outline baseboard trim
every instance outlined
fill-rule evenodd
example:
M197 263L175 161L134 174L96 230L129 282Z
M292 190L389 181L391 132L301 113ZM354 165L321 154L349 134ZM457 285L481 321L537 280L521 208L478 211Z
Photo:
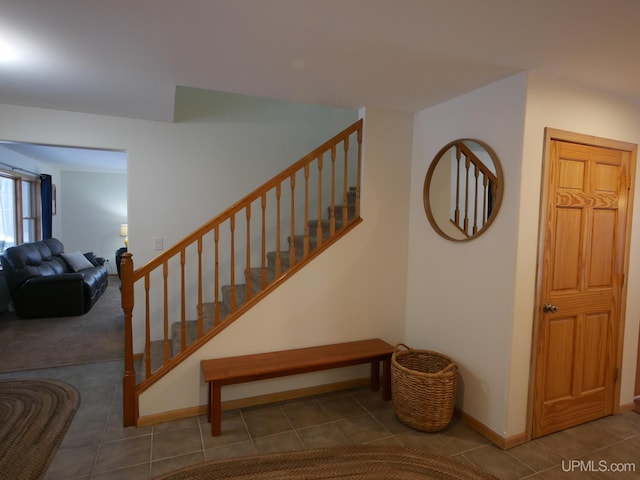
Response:
M207 413L207 406L197 406L162 413L139 417L136 426L139 427L144 427L191 417L196 417Z
M223 411L260 405L299 398L361 387L369 384L369 378L359 378L340 382L286 391L273 393L233 400L223 401L221 406ZM192 407L139 417L137 424L138 428L176 420L203 415L207 415L207 405Z
M455 412L463 422L489 440L497 446L505 450L521 445L527 442L527 433L523 432L509 437L503 437L472 416L464 412L456 407ZM636 410L640 414L640 402L634 402L620 405L618 414Z
M636 409L640 406L640 401L638 400L634 400L634 402L632 402L625 404L620 405L618 413L625 413L630 411L634 411Z
M457 408L456 407L455 412L464 423L482 435L501 449L506 450L526 443L527 439L526 431L507 437L503 437L472 416Z

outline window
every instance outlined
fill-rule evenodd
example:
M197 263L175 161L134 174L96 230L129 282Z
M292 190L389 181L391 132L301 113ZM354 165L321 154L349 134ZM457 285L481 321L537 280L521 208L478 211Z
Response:
M40 209L39 179L35 177L27 177L10 172L0 171L0 251L11 246L27 242L38 240L41 234Z

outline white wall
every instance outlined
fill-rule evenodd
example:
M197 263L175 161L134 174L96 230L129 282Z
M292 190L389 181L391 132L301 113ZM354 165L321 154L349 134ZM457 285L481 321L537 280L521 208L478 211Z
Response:
M458 405L467 413L502 435L506 433L507 390L509 386L509 366L513 325L514 283L517 238L515 227L518 223L518 203L521 171L522 137L525 106L526 76L518 75L503 80L421 112L415 115L409 229L409 260L407 288L406 341L411 347L439 351L452 357L460 367ZM441 147L458 138L480 139L494 149L502 165L505 182L505 189L501 208L490 228L478 238L467 242L451 242L440 237L429 225L423 206L423 185L428 166Z
M379 109L367 109L365 113L365 132L364 175L361 210L364 221L346 236L307 266L187 360L169 373L140 397L140 415L146 415L206 404L207 390L202 380L199 361L204 358L213 358L377 337L393 344L404 340L404 317L406 280L412 115ZM314 374L225 387L223 391L223 400L233 399L368 376L368 367L353 367Z
M109 274L116 274L115 250L124 246L124 239L119 236L120 223L127 223L127 174L68 171L61 171L61 181L57 184L58 214L61 218L61 227L57 236L63 243L67 252L76 251L93 251L95 255L108 259Z

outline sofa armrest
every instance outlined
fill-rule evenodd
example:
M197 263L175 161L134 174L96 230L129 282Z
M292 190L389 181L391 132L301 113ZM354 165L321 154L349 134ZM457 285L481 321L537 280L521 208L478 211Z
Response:
M84 314L84 306L85 302L83 292L83 273L66 273L63 274L33 277L21 284L15 291L12 298L17 315L24 318L51 317L58 317Z

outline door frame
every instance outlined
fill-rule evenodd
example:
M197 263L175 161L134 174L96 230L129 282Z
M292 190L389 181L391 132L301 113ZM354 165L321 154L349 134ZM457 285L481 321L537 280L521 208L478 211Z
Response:
M620 297L617 339L615 343L616 355L616 368L619 373L622 368L624 333L626 313L628 279L634 199L636 165L638 148L636 144L546 127L544 133L543 158L543 173L542 177L540 210L538 232L538 244L532 336L526 430L526 442L531 441L533 437L533 432L535 385L537 369L537 351L540 334L540 324L543 318L542 305L542 281L545 238L545 230L549 189L549 182L551 154L551 141L556 140L591 146L609 148L629 152L629 190L627 198L627 216L625 226L625 245L623 263L623 269L624 281ZM613 413L620 414L620 393L621 387L620 374L618 374L614 386Z

